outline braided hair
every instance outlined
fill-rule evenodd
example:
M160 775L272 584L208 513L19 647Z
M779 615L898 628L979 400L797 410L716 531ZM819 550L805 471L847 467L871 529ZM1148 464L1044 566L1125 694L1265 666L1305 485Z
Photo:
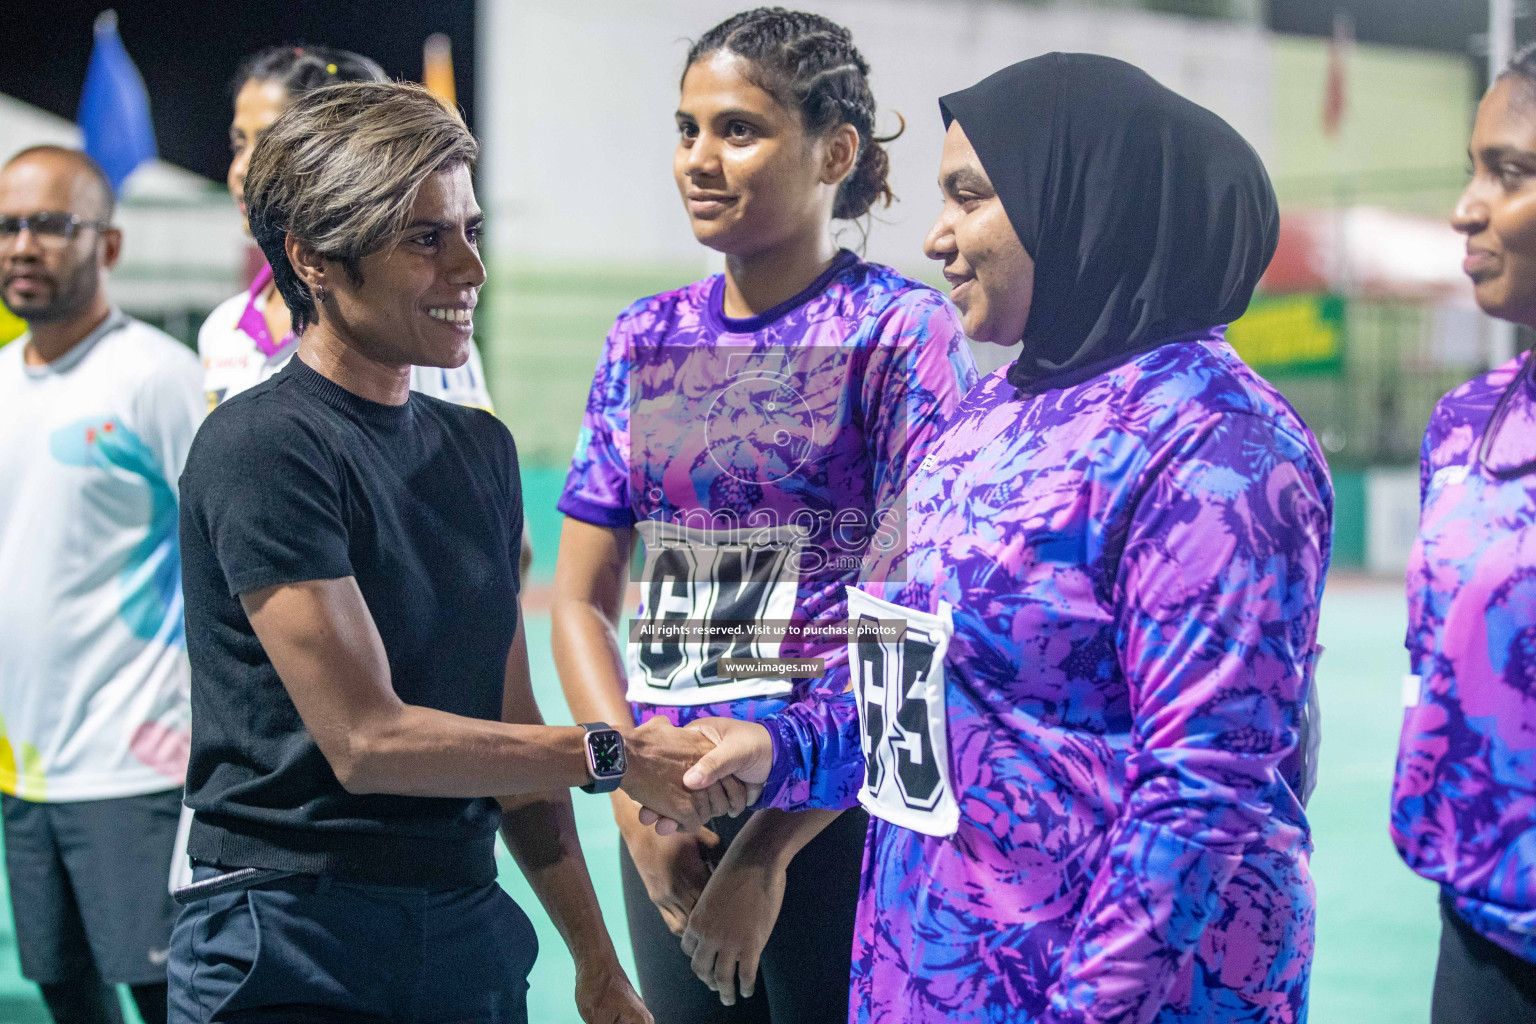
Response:
M749 65L748 78L787 109L799 111L807 134L818 135L846 122L858 132L859 150L853 171L840 183L832 214L837 219L856 219L865 215L878 202L887 207L895 198L888 183L889 157L882 144L902 134L880 137L873 134L876 106L868 81L869 66L854 45L849 30L820 15L777 8L756 8L735 15L712 28L690 46L684 71L714 52L723 51L741 58Z
M388 78L376 62L357 53L321 45L277 45L261 50L243 61L231 84L231 94L238 94L248 81L274 82L280 85L290 100L318 88L345 82L387 82Z

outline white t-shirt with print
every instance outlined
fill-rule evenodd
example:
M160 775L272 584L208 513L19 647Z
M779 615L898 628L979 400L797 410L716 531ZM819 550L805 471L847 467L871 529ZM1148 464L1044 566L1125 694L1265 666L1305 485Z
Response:
M51 365L25 365L26 336L0 350L0 582L0 791L44 803L116 798L161 791L183 785L189 740L189 673L184 634L178 531L177 481L204 407L201 369L191 351L162 332L114 311L99 329Z

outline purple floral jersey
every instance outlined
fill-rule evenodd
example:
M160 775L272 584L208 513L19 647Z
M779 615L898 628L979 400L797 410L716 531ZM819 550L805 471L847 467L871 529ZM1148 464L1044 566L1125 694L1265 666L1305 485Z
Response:
M842 806L872 791L904 794L906 828L872 816L855 937L850 1018L863 1023L1304 1022L1315 925L1309 830L1299 798L1298 729L1309 683L1331 531L1332 487L1314 437L1287 403L1233 353L1220 328L1168 343L1085 381L1034 395L1020 394L999 370L973 389L910 483L908 582L865 586L875 597L904 607L938 645L889 646L881 656L904 661L891 706L861 715L851 694L800 703L768 721L776 752L764 800L777 807ZM926 691L927 654L941 650L943 716L909 705ZM882 672L855 643L853 676L861 691ZM923 769L929 751L948 752L943 770ZM945 733L923 734L936 717Z
M1421 450L1421 516L1407 574L1409 622L1406 640L1412 674L1404 679L1405 712L1392 797L1391 835L1404 861L1419 874L1442 885L1453 896L1457 912L1482 934L1526 960L1536 962L1536 475L1529 471L1536 458L1536 393L1524 355L1451 391L1436 405ZM1500 399L1518 374L1503 417L1483 458L1478 452Z
M818 636L806 627L840 623L847 617L843 584L867 577L874 551L904 545L906 479L978 376L955 312L939 292L844 250L818 279L792 299L748 320L723 316L723 275L642 300L618 316L599 361L571 468L558 507L567 515L596 525L635 527L647 544L641 603L627 647L630 699L638 721L662 713L676 724L714 715L756 720L817 689L847 690L846 643L842 635ZM641 634L638 629L683 623L712 626L779 624L798 631L767 640ZM720 662L729 657L822 660L825 672L786 678L731 675Z

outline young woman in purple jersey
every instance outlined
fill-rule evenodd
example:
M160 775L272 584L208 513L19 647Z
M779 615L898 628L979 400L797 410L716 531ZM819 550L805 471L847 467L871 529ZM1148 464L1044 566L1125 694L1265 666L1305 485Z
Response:
M1536 1020L1536 742L1536 382L1528 352L1446 394L1430 418L1421 452L1421 518L1407 573L1410 675L1404 681L1405 712L1392 801L1391 832L1401 856L1414 871L1440 885L1441 941L1431 1017L1438 1024ZM1478 304L1493 317L1536 327L1536 47L1517 55L1479 105L1469 151L1473 174L1451 221L1467 238L1466 272L1473 279Z
M709 30L688 52L677 113L676 181L697 239L726 256L726 273L635 303L617 319L600 360L561 507L565 513L553 609L555 655L567 697L578 718L624 724L661 715L679 726L701 716L763 717L816 690L846 690L845 640L815 630L844 622L843 585L866 577L875 549L900 544L906 478L976 375L955 314L937 291L836 247L832 221L859 218L890 194L865 63L846 30L820 16L758 8ZM858 875L867 817L861 810L767 811L693 835L661 837L639 825L634 801L615 793L629 921L643 992L659 1021L844 1022ZM617 637L635 536L645 539L641 609L628 643ZM686 625L789 628L777 638L648 637L643 630ZM810 659L780 675L778 659ZM733 656L757 663L740 672L726 664Z
M1300 742L1331 530L1331 488L1322 453L1295 411L1224 342L1224 324L1242 313L1278 242L1277 203L1259 158L1230 126L1123 61L1059 52L1019 63L941 101L948 130L938 177L945 204L927 239L974 340L1024 343L1019 360L974 388L910 481L905 580L849 588L851 694L801 703L761 723L695 722L721 743L687 778L691 785L728 770L765 786L763 801L774 808L845 806L853 793L872 815L856 929L851 1018L885 1024L1304 1022L1315 918Z

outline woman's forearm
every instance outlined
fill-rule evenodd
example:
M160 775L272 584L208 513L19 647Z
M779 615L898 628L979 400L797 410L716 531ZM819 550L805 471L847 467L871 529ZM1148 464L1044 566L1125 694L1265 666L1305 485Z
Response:
M562 791L521 798L503 799L502 834L508 848L578 964L589 959L615 956L580 846L569 794Z
M376 716L353 732L345 757L328 757L342 784L351 792L439 797L518 796L562 790L589 782L584 730L578 727L484 721L403 704L386 722ZM729 793L698 794L685 789L681 780L686 769L711 748L709 741L695 732L675 728L661 719L641 727L624 727L627 768L622 783L628 793L692 828L720 810L720 800L730 801Z
M391 714L376 716L350 733L346 751L328 758L340 782L349 792L438 797L482 797L494 795L518 795L566 789L589 782L583 729L574 727L516 724L471 718L402 703Z
M619 632L624 603L628 560L634 543L632 530L598 526L569 518L562 528L556 568L552 612L552 647L556 668L567 702L577 722L603 721L620 729L636 724L626 699L627 681Z
M747 821L725 854L727 860L745 860L774 864L783 870L804 847L829 826L844 812L840 810L814 809L794 812L768 808L757 812Z
M568 706L578 722L601 721L618 728L626 728L635 724L633 713L625 697L626 680L614 623L603 609L581 600L557 598L552 609L552 644L557 671Z
M543 726L534 711L507 722L466 717L402 702L393 687L387 655L371 613L353 576L275 586L240 597L253 627L302 720L343 787L351 792L470 798L562 789L588 781L583 730ZM523 650L520 628L513 640L518 651Z

